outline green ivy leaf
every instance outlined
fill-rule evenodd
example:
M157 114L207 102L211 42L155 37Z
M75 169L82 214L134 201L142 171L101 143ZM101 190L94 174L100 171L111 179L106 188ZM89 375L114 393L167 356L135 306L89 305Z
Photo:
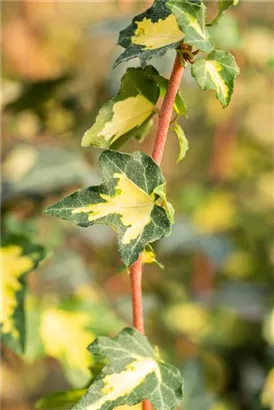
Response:
M219 0L218 3L218 13L216 17L211 22L206 25L208 26L212 26L217 24L224 13L229 7L234 6L238 4L239 0Z
M125 328L113 339L104 337L100 337L87 348L94 354L108 358L108 363L99 376L91 386L77 405L73 407L73 410L110 410L122 405L133 405L138 403L145 399L149 400L157 410L175 409L182 399L183 393L183 380L178 369L160 360L156 356L152 347L145 336L141 334L133 328Z
M2 275L2 305L1 332L3 341L13 350L17 353L23 353L25 345L25 324L24 301L26 290L26 277L28 273L37 268L38 264L46 256L46 251L42 246L30 243L28 239L23 236L17 235L10 235L2 237L1 248L1 257L3 266Z
M144 68L128 68L121 81L121 85L117 95L106 103L101 108L97 116L94 124L84 135L82 141L82 146L86 147L92 145L102 148L109 148L112 144L121 140L124 142L131 137L135 137L138 139L143 138L145 133L149 131L148 123L155 112L155 108L159 95L159 89L153 78L154 75L158 75L158 72L151 66Z
M150 157L141 152L136 152L131 155L107 150L100 155L99 162L105 182L101 185L92 187L77 191L71 195L48 207L44 212L70 221L81 226L86 227L95 223L110 225L114 228L118 235L121 258L127 267L134 263L147 244L170 234L171 223L165 209L157 204L158 196L154 191L158 186L164 184L165 180L159 167Z
M206 8L204 4L199 2L192 2L188 0L168 0L166 5L176 17L180 28L184 34L184 38L183 39L184 43L193 46L202 51L208 53L212 51L214 47L212 43L209 39L209 35L205 25L205 20Z
M120 32L118 44L126 49L118 58L115 63L114 67L121 63L137 57L140 59L142 65L145 65L150 58L163 55L168 49L177 47L184 36L184 34L178 25L176 18L165 5L165 0L155 0L154 4L147 10L134 18L131 24L125 29Z
M175 121L174 127L173 129L176 134L178 138L179 144L180 149L178 158L176 162L178 163L179 162L184 158L189 147L188 141L183 130L180 125L176 122Z
M239 73L239 69L233 56L229 52L221 50L216 50L208 55L207 59L197 59L192 66L192 75L196 80L201 88L204 90L211 89L216 90L216 96L224 108L229 104L233 90L235 78Z

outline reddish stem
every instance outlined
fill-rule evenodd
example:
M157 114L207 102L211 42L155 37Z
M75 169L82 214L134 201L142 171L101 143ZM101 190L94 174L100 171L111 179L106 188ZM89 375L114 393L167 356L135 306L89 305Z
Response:
M154 148L152 157L159 166L163 155L169 127L172 115L175 98L180 86L181 79L184 69L177 53L176 57L166 93L160 112L157 132L155 140ZM136 262L130 267L131 288L132 298L133 320L133 326L140 332L144 334L144 325L142 301L142 290L141 286L142 276L142 261L140 256ZM148 400L143 400L143 410L151 410L152 406Z
M184 70L179 57L177 53L168 87L161 109L159 117L158 127L156 136L154 148L152 157L159 166L163 155L165 144L172 115L173 110L173 106L177 93L179 89L182 76Z
M136 262L130 267L131 289L132 297L133 319L133 325L139 332L144 333L143 307L142 306L142 290L141 286L142 276L142 260L140 256Z

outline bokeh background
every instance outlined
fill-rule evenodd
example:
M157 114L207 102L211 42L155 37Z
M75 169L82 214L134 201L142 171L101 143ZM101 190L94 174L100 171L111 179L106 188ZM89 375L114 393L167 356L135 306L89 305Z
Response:
M185 399L182 410L254 410L274 408L274 346L273 273L274 253L273 230L273 78L274 61L273 46L273 2L243 2L222 18L219 26L210 30L218 47L228 49L234 54L241 70L230 106L223 111L213 92L202 92L186 70L181 88L190 115L181 122L189 141L190 148L183 162L176 164L178 147L175 135L170 132L163 162L163 170L168 182L168 195L176 210L176 222L171 235L155 245L158 261L166 267L163 271L155 264L146 265L144 275L144 304L147 333L151 341L159 347L162 357L180 367L185 377ZM132 16L146 9L151 1L6 1L2 2L2 228L4 232L23 233L35 242L47 246L48 256L38 270L28 276L29 289L27 299L27 348L23 358L18 356L2 345L2 410L31 410L39 397L52 392L84 388L101 367L85 349L97 335L113 335L131 322L131 305L128 275L120 261L113 230L100 226L84 229L42 214L43 208L81 187L101 183L97 161L101 150L79 146L84 131L91 126L100 106L117 91L125 64L112 71L112 64L122 50L116 45L118 31L127 25ZM151 61L164 76L169 76L175 52L168 52L164 58ZM153 131L141 145L133 141L124 148L127 152L139 149L151 154L154 136ZM209 17L215 15L216 3L209 2Z

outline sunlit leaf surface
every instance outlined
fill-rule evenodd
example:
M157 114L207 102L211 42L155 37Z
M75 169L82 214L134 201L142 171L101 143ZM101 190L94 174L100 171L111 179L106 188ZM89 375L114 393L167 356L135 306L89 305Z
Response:
M156 189L165 182L164 178L160 169L150 157L140 152L136 152L132 155L124 154L109 150L102 153L99 160L103 176L105 182L101 185L80 190L53 205L49 206L44 212L73 222L84 227L97 223L106 224L112 226L118 234L120 251L123 262L128 266L135 262L147 244L152 242L169 234L171 223L166 210L156 203L159 196Z
M99 338L89 346L89 350L94 354L106 357L109 361L99 376L91 386L77 405L72 408L75 410L110 410L122 405L134 405L146 398L152 403L157 410L169 409L173 409L179 404L182 399L183 393L183 381L179 370L172 366L161 361L155 354L146 337L142 335L133 328L125 328L120 332L116 338L112 339L104 337Z

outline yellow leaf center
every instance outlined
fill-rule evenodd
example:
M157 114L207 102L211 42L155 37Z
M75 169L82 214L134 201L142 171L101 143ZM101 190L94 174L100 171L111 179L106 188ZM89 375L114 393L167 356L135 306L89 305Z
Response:
M179 41L183 38L183 33L180 29L177 23L176 17L172 13L165 19L160 19L156 22L152 22L149 18L145 18L141 21L137 21L136 23L138 27L135 31L135 35L131 39L132 43L135 44L145 46L146 49L156 49L171 44L175 43Z
M122 239L122 244L128 244L139 236L142 232L144 228L150 221L150 215L154 206L154 194L149 195L136 185L123 174L115 173L113 177L119 180L115 189L115 194L113 197L103 194L100 195L105 202L95 204L91 204L84 207L74 209L72 213L78 213L82 212L89 213L88 220L93 221L111 214L119 214L121 217L121 221L124 226L128 227L125 232Z

